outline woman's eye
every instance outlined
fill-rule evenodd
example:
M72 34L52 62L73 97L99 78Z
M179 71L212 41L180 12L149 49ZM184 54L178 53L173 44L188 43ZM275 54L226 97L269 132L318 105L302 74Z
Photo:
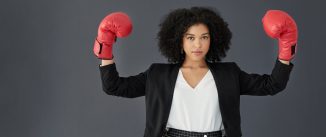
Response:
M202 37L205 39L206 39L210 38L207 36Z
M186 39L193 40L193 37L189 37Z

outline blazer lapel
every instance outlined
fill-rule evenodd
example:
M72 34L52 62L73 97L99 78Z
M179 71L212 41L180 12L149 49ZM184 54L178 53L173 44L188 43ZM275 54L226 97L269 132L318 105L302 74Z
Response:
M173 65L171 75L169 77L169 84L167 92L168 92L168 102L171 103L172 101L172 99L173 95L176 82L179 70L181 66L181 63L178 63Z
M224 67L219 63L210 63L208 62L207 64L211 71L214 78L215 83L217 88L219 102L219 106L220 108L221 114L223 114L225 109L224 106L225 106L224 102L226 101L225 91L224 88L225 84L223 84L224 81L222 80L226 78L225 74L224 70L225 71L222 67ZM223 120L223 116L225 115L222 115L222 120Z
M166 98L167 100L165 102L165 113L163 114L164 116L164 122L163 120L164 127L166 126L170 112L173 98L174 90L176 83L177 78L179 70L181 66L181 63L175 63L177 64L173 64L171 69L171 73L167 74L170 75L167 77L168 83L166 93L167 91Z
M179 70L181 66L181 63L178 63L173 65L171 72L168 78L169 82L168 86L167 87L167 93L166 100L167 98L166 105L166 113L164 113L164 124L167 124L167 122L171 108L174 91L175 86ZM211 71L217 88L219 103L219 104L221 112L222 114L224 109L223 107L224 105L223 101L225 97L225 95L223 92L223 70L219 64L220 63L211 63L206 61L208 66Z
M207 62L207 64L212 73L216 86L218 91L217 91L219 96L219 100L223 100L223 83L223 77L225 77L223 73L225 73L223 69L221 67L219 63L213 63ZM169 107L172 102L173 95L176 82L179 70L181 66L181 63L176 63L178 64L174 64L172 68L172 71L168 79L170 80L167 89L167 96L168 101L167 102L171 103L168 105Z

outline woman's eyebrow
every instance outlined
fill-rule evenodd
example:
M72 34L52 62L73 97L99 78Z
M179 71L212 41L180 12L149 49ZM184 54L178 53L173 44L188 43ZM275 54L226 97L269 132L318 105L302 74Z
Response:
M194 34L186 33L185 34L185 35L189 35L194 36Z
M185 35L189 35L194 36L194 34L186 33L185 34ZM205 35L210 33L204 33L201 35Z

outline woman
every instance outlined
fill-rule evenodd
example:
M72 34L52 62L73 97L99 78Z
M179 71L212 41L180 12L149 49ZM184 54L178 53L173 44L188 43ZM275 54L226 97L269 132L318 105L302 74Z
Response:
M94 52L97 57L102 60L102 64L99 66L103 89L107 94L111 95L131 98L145 96L146 104L146 125L144 137L198 137L196 136L220 137L224 136L231 137L238 137L242 136L240 124L240 95L274 95L281 91L286 87L293 65L290 61L294 56L297 39L297 30L294 20L285 12L273 10L268 12L263 19L264 29L268 35L279 40L279 55L272 72L270 75L249 74L243 71L233 62L220 62L221 58L225 57L230 44L232 35L226 23L216 10L206 7L193 7L189 9L184 8L175 10L169 13L164 19L160 25L160 30L158 34L159 44L159 48L161 52L168 60L169 64L159 63L154 63L145 71L137 75L126 77L120 77L113 60L112 47L117 37L125 37L131 32L132 28L131 22L126 14L119 12L108 15L101 23L94 46ZM285 20L291 23L284 24ZM283 27L275 27L275 25L280 25Z

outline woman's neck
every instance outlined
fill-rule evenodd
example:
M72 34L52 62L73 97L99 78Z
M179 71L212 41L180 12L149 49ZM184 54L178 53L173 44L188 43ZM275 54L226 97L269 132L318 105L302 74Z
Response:
M193 61L185 59L182 65L182 68L197 69L208 68L207 64L205 60L197 61Z

